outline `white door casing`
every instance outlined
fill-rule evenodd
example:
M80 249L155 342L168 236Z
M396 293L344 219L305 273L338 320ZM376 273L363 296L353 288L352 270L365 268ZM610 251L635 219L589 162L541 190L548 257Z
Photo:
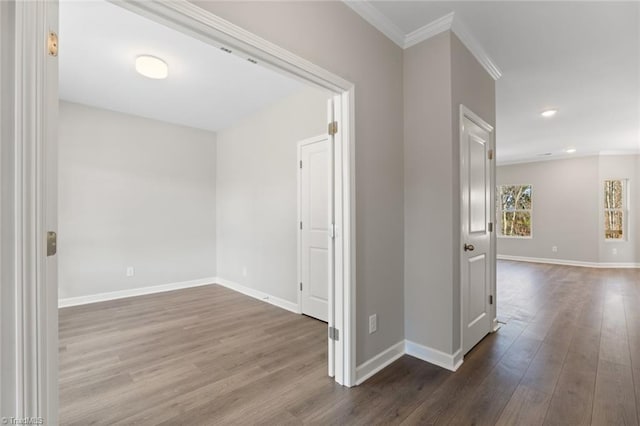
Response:
M330 228L332 221L332 212L329 205L330 181L330 163L329 138L325 135L305 140L298 143L299 173L299 192L298 196L300 217L299 222L300 251L299 255L300 281L300 307L302 313L327 322L329 317L328 306L331 269L329 248L331 243Z
M57 231L57 148L58 70L57 55L50 42L58 31L58 5L56 1L36 0L27 2L3 2L0 8L2 48L2 113L1 118L2 142L2 199L0 203L2 223L2 247L0 261L2 272L2 296L0 300L2 316L1 348L2 378L0 393L0 415L9 422L30 418L47 425L58 425L57 336L57 259L55 255L47 256L47 231Z
M461 106L460 121L461 231L461 277L462 355L470 350L492 330L493 318L493 270L495 263L493 252L490 225L492 221L492 198L494 193L492 183L493 128L463 106Z

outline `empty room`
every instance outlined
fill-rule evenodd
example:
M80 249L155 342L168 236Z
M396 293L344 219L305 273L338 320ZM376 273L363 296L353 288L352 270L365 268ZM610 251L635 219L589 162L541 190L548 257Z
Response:
M163 415L180 423L182 408L169 404L177 390L196 407L198 398L208 410L230 412L225 421L239 420L232 408L256 402L257 391L286 372L298 374L301 384L326 377L329 367L326 334L328 288L329 140L327 133L329 92L305 84L224 49L206 43L107 2L61 2L59 35L67 41L60 58L59 157L59 244L60 422L64 424L110 423L157 419L157 409L166 409ZM227 399L219 396L217 409L208 402L212 383L227 383ZM110 52L91 48L109 37ZM119 27L117 38L109 33Z
M640 215L640 2L543 1L136 1L0 1L0 237L0 343L0 419L7 424L85 425L266 424L637 425L640 419Z

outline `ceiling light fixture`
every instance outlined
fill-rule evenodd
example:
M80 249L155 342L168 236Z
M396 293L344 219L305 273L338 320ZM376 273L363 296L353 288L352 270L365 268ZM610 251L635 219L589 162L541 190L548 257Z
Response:
M565 152L569 154L572 154L576 152L577 151L576 148L567 148L569 149L565 149Z
M138 73L146 77L153 79L166 79L168 76L168 66L166 62L156 57L148 55L141 55L136 58L135 63L135 68Z
M541 114L542 116L547 118L553 116L558 112L557 109L548 109L541 112Z

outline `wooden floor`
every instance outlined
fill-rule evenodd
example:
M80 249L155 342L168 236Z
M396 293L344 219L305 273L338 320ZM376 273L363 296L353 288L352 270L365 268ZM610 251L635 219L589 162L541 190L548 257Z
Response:
M166 425L260 424L433 424L569 425L596 424L637 425L640 405L640 270L603 270L499 261L499 319L507 323L496 333L487 337L465 357L465 363L454 374L406 355L359 387L349 389L338 386L326 377L326 326L321 322L291 313L217 286L204 287L70 308L60 309L60 423L67 425L161 424Z

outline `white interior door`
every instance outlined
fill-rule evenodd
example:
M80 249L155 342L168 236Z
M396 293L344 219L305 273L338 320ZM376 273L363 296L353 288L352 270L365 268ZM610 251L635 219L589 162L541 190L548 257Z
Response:
M483 126L481 120L474 120L464 111L461 115L461 136L460 140L461 170L461 217L462 231L461 251L462 342L463 354L471 349L491 331L492 320L491 315L491 277L492 263L490 226L491 216L491 178L490 151L492 147L492 135L489 125Z
M329 197L330 191L330 163L329 142L328 135L318 137L299 142L300 174L299 198L300 206L300 297L302 313L324 321L328 322L329 277L330 265L329 261L330 225Z

